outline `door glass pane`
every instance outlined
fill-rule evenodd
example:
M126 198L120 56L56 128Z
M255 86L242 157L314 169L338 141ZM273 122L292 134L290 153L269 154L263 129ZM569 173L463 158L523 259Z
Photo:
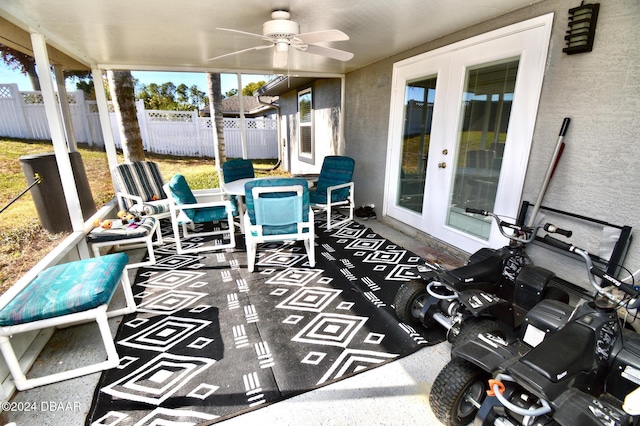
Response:
M507 130L512 106L519 59L510 59L497 63L487 64L467 69L465 85L462 102L462 115L461 128L458 133L457 152L454 168L454 177L447 220L447 225L488 240L491 222L484 217L477 217L464 214L464 208L470 207L489 211L493 210L507 136Z
M433 104L435 97L436 77L431 77L423 80L407 83L405 88L404 121L399 173L399 184L397 200L397 205L422 213L427 166L433 109Z

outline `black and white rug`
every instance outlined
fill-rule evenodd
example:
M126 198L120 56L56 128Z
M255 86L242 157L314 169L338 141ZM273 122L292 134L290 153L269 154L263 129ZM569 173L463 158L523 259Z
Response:
M414 268L425 263L423 259L383 238L360 224L353 222L340 229L326 231L323 221L316 221L316 266L310 267L302 244L276 244L260 246L254 274L247 272L243 238L238 237L238 247L232 252L211 252L195 255L177 255L168 235L166 240L169 244L157 250L158 262L152 267L140 269L134 285L138 311L123 318L115 340L121 361L119 366L102 374L86 424L105 425L197 424L219 421L317 388L402 357L443 339L441 331L429 336L424 328L415 329L399 322L391 305L400 283L415 277Z

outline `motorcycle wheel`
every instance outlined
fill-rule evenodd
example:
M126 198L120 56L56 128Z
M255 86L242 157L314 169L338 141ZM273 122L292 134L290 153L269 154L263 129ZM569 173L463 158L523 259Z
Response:
M449 333L448 340L452 345L452 349L454 349L461 344L476 337L482 333L494 333L504 338L507 334L507 330L508 326L495 320L486 318L470 318L461 324L459 332L455 336L453 333Z
M455 357L441 371L434 382L429 398L431 408L438 420L449 426L462 426L470 424L473 420L486 395L487 382L491 375L478 367L467 361Z
M394 302L395 310L398 317L404 323L412 325L421 324L422 322L420 315L423 307L429 297L429 296L426 290L426 283L422 280L411 280L402 284L402 285L396 294Z

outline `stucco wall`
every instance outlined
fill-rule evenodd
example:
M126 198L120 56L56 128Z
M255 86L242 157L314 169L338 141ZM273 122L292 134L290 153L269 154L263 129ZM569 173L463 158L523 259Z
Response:
M374 203L380 219L382 210L385 165L387 146L392 67L394 62L489 31L551 12L555 13L549 53L524 190L523 200L535 201L556 143L563 118L570 117L572 121L565 140L566 148L543 202L544 205L621 225L629 225L640 233L640 214L636 212L640 195L640 146L637 142L640 124L640 29L637 25L640 15L638 0L615 0L601 3L593 52L566 56L562 51L568 20L568 10L581 4L576 0L548 0L437 40L351 73L346 76L346 109L345 124L346 154L357 159L355 178L357 204ZM601 230L570 222L568 226L576 229L575 242L597 251ZM635 241L631 246L624 266L634 271L640 269L640 251ZM574 278L574 272L563 272L566 263L562 260L557 266L544 264L568 279ZM543 251L533 248L534 256Z

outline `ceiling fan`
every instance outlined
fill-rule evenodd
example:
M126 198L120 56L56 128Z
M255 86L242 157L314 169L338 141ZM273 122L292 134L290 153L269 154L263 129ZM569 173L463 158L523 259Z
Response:
M271 13L271 20L263 23L263 35L233 29L217 28L219 30L232 32L261 39L270 43L241 50L208 59L214 60L255 50L274 48L274 68L283 69L287 67L289 46L299 51L315 54L342 61L347 61L353 58L353 53L319 45L315 43L349 40L348 35L336 29L304 33L300 33L299 23L290 20L290 12L282 10L276 10Z

